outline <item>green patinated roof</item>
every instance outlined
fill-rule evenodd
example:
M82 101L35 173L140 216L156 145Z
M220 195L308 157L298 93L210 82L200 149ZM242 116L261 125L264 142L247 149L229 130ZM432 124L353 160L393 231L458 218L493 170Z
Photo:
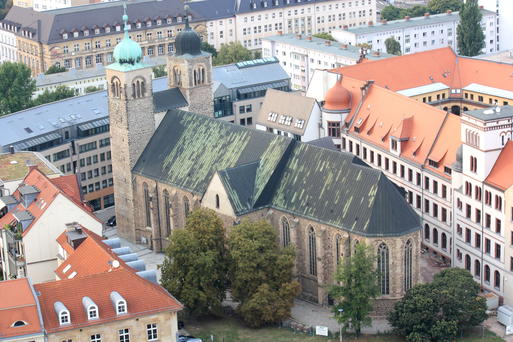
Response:
M166 115L134 168L135 173L203 195L214 174L218 172L236 214L240 215L260 208L271 207L366 236L398 236L420 229L420 223L417 215L406 202L396 187L379 171L371 168L352 155L294 141L287 138L178 110L170 110Z

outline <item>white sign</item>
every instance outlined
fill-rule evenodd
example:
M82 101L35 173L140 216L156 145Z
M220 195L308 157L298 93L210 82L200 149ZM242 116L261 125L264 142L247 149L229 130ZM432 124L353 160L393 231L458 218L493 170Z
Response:
M506 335L510 335L513 334L513 326L511 325L507 326L506 327Z
M324 326L316 326L316 335L327 336L328 336L328 327Z

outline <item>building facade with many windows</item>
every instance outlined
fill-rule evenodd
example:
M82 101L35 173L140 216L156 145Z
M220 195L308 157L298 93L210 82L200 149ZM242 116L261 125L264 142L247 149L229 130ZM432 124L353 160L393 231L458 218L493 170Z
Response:
M459 22L459 13L448 11L447 13L432 15L428 13L421 17L407 18L388 22L384 21L376 24L370 22L368 26L353 28L346 28L343 30L336 30L333 35L337 41L347 44L356 45L365 43L370 45L375 50L382 52L386 52L385 40L392 37L401 44L401 54L407 54L436 49L450 46L453 50L457 50L457 37L456 33ZM482 16L481 25L485 37L484 42L485 44L482 53L490 53L498 51L497 46L497 33L498 28L497 15L495 12L481 9Z

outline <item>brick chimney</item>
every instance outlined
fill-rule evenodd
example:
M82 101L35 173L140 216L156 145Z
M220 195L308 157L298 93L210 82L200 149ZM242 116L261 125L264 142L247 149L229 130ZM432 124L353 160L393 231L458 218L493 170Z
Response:
M296 37L297 39L301 40L302 39L302 35L301 34L297 34Z
M430 17L430 15L427 11L425 14L424 12L424 16L426 19Z
M278 35L283 35L283 31L278 31Z
M326 46L331 46L331 41L330 40L326 40L325 43Z
M410 16L406 16L403 18L407 21L410 20Z
M446 13L449 15L453 14L452 13L452 10L449 9L449 11L448 9Z
M348 25L344 25L343 28L345 30L349 29L348 28Z
M373 21L369 21L368 24L368 26L373 26L374 25Z
M387 25L387 20L386 19L382 19L381 22L381 23L385 25L386 23Z
M307 38L305 38L309 41L312 41L312 36L307 36Z

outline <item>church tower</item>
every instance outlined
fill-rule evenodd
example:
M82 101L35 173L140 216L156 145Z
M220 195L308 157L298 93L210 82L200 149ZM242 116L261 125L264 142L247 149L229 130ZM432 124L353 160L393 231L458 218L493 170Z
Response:
M115 62L106 67L106 77L108 85L108 97L114 189L116 215L119 235L134 243L138 239L135 228L134 209L134 186L131 171L155 131L155 120L153 110L152 79L152 68L141 63L142 55L142 49L135 41L131 40L128 34L129 27L127 21L126 7L124 3L124 38L115 48L113 54Z
M187 101L188 105L187 110L191 112L202 114L213 117L212 71L212 62L210 54L200 50L201 40L198 34L189 27L188 13L185 20L185 27L183 31L178 34L175 40L175 55L169 57L167 65L168 73L168 80L170 88L178 87ZM186 13L188 11L186 5Z

